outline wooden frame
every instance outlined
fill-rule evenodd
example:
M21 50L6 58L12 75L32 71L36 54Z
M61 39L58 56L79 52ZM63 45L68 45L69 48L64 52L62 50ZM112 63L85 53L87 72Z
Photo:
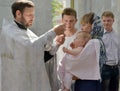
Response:
M72 9L73 7L74 9L74 0L71 0L70 4Z

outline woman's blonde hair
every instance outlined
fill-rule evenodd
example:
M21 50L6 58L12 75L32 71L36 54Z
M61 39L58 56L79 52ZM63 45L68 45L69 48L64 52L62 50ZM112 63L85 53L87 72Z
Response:
M94 23L93 22L94 13L93 12L89 12L91 13L88 13L84 15L83 16L80 21L80 24L88 23L87 24L89 23L90 24Z

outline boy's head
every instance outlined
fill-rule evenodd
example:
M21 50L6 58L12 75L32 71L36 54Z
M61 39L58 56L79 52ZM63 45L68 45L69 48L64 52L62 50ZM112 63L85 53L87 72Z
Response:
M62 13L62 21L66 26L66 30L74 30L76 22L77 22L77 15L76 10L75 10L72 8L65 8Z
M84 47L87 42L91 39L91 37L90 33L83 31L79 31L81 32L78 32L77 36L75 37L77 38L75 38L73 43L75 47L78 47L83 46Z
M103 11L102 17L101 15L103 25L106 30L108 31L112 31L112 26L114 22L114 14L110 11L105 11L104 13Z
M71 8L65 8L62 13L62 17L63 19L64 15L67 15L74 16L76 20L77 18L77 13L75 9Z
M81 25L81 29L82 31L86 31L86 32L90 33L92 29L93 20L94 14L95 13L91 12L86 14L81 18L80 25Z

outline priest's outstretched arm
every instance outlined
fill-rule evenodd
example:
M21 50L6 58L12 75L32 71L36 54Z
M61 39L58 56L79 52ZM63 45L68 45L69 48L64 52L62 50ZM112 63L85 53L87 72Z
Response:
M51 45L46 45L45 48L46 46L46 51L44 51L44 61L46 62L50 60L55 54L57 51L59 47L59 46L63 44L65 40L65 36L63 35L59 35L61 36L57 36L55 39L55 42Z

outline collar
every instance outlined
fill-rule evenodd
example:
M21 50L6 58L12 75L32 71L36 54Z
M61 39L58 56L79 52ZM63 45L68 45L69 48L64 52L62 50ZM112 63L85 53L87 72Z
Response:
M28 30L27 29L27 28L21 24L14 20L14 21L20 29Z
M104 34L108 32L106 31L108 30L104 29Z
M113 32L113 30L111 31L107 31L105 28L104 30L104 34Z

